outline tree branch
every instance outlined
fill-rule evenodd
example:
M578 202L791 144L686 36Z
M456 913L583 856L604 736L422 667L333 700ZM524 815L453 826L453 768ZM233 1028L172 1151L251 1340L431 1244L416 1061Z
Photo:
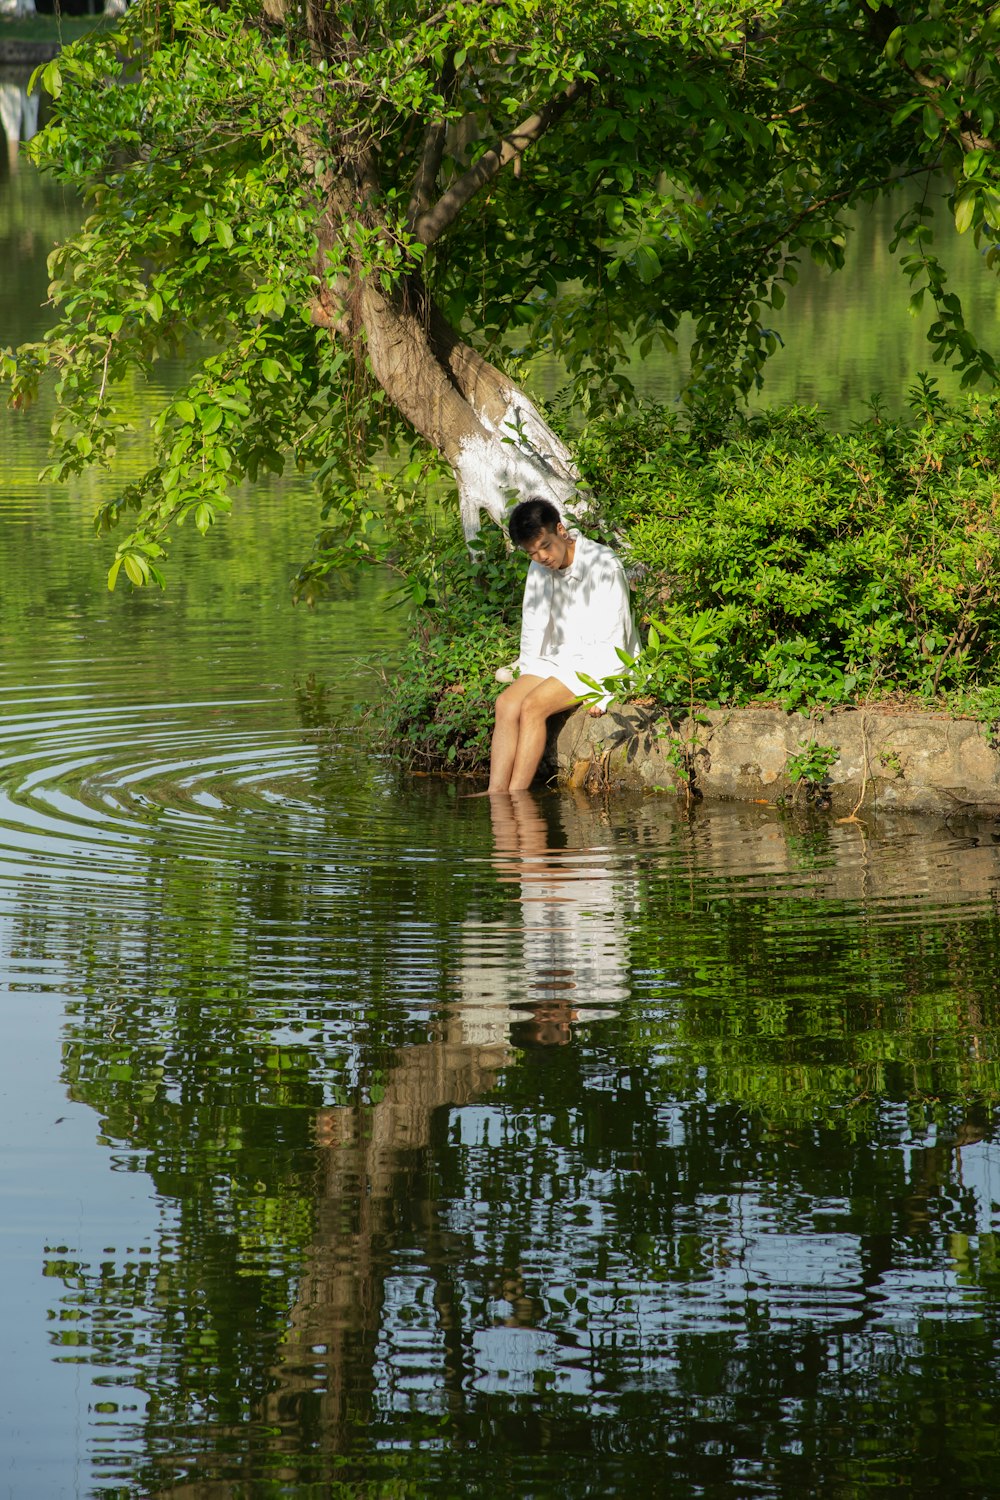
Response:
M426 130L419 164L414 179L407 212L407 221L411 228L431 208L433 191L444 152L447 134L447 121L439 120L430 123ZM442 72L441 85L441 96L447 100L454 88L456 76L453 60L449 57Z
M446 139L447 126L445 121L435 121L426 130L419 164L413 183L407 213L407 221L411 228L427 213L431 206L431 194L442 161Z
M426 245L433 244L455 220L466 205L482 188L494 180L509 163L519 159L528 146L539 140L569 109L584 90L585 84L577 79L561 93L503 137L499 146L488 151L444 192L434 205L416 219L414 230L417 239Z
M881 53L893 31L904 23L896 5L885 2L874 12L869 9L867 0L862 0L869 33ZM928 102L948 129L942 109L934 97L952 86L945 75L935 76L921 67L912 67L902 55L897 59L899 65L928 96ZM992 137L977 129L971 116L963 114L955 133L962 150L966 154L975 149L994 151L997 146Z
M810 216L834 204L847 203L854 197L875 187L879 190L884 190L891 185L922 174L932 175L938 169L936 163L923 163L900 173L893 173L875 182L854 183L843 189L833 192L822 198L813 201L791 218L780 232L764 245L757 259L761 261L775 248L789 239Z

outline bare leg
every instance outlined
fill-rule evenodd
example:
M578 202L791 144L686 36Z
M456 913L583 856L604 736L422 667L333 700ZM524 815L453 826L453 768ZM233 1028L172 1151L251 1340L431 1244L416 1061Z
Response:
M547 720L551 715L572 707L578 696L556 678L548 678L523 701L521 713L521 724L514 764L510 775L509 792L526 791L531 785L544 752L547 735Z
M533 689L542 683L544 679L530 675L523 675L499 695L495 707L495 720L491 749L489 793L508 791L510 776L517 750L522 702Z
M495 731L491 749L490 793L525 791L532 782L545 747L547 719L553 714L573 707L577 696L556 678L522 677L497 700Z

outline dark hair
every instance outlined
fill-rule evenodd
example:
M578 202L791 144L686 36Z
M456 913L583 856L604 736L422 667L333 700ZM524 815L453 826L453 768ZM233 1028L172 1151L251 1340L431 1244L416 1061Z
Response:
M556 506L546 499L534 497L521 502L513 509L508 522L509 537L516 547L523 547L531 543L544 531L554 531L563 520Z

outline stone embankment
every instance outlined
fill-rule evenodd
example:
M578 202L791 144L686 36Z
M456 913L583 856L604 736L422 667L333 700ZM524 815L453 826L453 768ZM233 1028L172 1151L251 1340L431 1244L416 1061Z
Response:
M652 708L630 705L594 719L578 709L552 727L548 753L563 783L587 788L615 787L683 791L689 782L707 799L814 805L840 816L863 811L1000 813L1000 754L997 730L975 720L881 708L856 708L806 716L769 707L703 711L696 718L670 722Z

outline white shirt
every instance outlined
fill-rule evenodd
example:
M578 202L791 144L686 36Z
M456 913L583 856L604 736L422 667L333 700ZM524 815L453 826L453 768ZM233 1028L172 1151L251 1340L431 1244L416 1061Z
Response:
M629 590L623 566L611 549L575 532L573 562L565 569L552 569L535 562L529 564L524 593L519 668L521 673L556 677L576 693L591 691L577 676L581 670L597 680L622 673L623 666L615 648L637 657L640 645L632 617Z

